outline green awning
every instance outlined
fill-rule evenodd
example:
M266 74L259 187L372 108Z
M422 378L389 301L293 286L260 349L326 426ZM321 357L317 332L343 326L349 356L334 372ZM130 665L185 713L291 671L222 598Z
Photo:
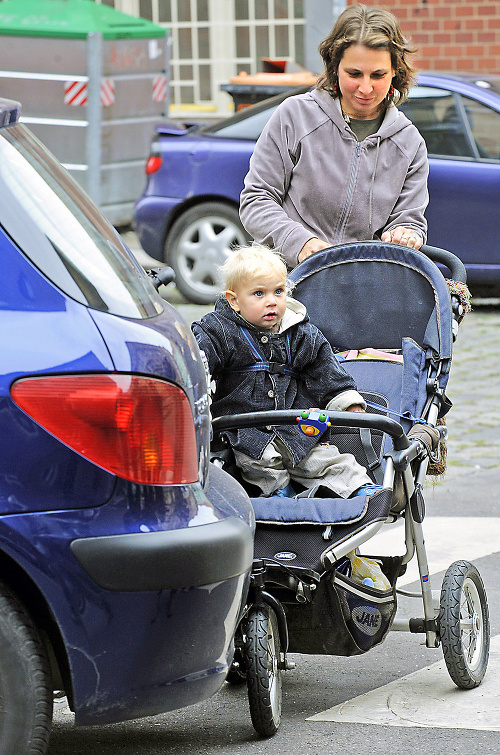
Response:
M106 5L96 3L91 0L3 0L0 4L0 35L85 39L92 32L100 32L105 39L165 37L166 29L145 19L137 18L116 10Z

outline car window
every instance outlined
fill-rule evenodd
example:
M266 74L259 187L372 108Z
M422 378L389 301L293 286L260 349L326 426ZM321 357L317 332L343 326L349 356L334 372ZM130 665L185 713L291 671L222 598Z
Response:
M489 159L500 160L500 114L483 104L468 97L462 96L461 98L466 116L468 120L471 132L475 141L481 158Z
M153 316L162 311L161 301L139 266L129 257L121 246L115 231L62 167L23 125L0 129L0 224L28 258L59 288L72 298L92 308L131 318L144 318Z
M412 88L409 99L399 107L416 126L422 135L426 143L429 155L473 158L475 154L469 139L466 126L462 117L459 99L452 93L446 90L423 86Z
M256 141L259 137L264 127L278 106L276 106L263 109L245 118L236 120L209 130L212 136L219 137L251 140Z

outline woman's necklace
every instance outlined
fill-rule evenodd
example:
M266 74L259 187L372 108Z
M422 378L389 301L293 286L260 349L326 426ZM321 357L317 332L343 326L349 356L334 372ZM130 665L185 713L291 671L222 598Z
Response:
M349 124L351 119L352 118L356 120L375 120L379 116L377 115L376 114L375 118L369 117L371 118L364 117L359 115L351 114L345 111L344 110L342 106L342 102L340 102L340 105L343 118L345 122Z
M375 116L375 118L364 118L358 115L351 114L344 111L341 106L341 108L342 116L346 123L350 123L351 118L355 119L356 120L377 120L375 119L379 116Z

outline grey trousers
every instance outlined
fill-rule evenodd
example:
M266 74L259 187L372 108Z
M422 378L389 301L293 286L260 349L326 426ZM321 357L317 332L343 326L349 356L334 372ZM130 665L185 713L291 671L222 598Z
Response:
M259 487L264 495L268 496L276 490L283 488L291 481L295 481L308 490L319 483L333 490L338 496L347 498L362 485L372 483L364 468L356 460L352 454L339 452L336 446L329 444L317 444L297 465L293 465L293 457L284 443L278 438L274 438L265 449L261 459L254 459L236 450L234 451L236 463L240 470L244 480Z

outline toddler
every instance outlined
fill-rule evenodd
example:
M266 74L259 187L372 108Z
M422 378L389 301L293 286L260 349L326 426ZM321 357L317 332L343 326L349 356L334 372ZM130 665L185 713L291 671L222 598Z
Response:
M200 348L205 354L216 386L211 409L213 417L269 410L324 408L331 410L365 411L366 405L353 380L335 357L329 342L309 320L305 307L287 294L287 268L281 257L269 248L258 246L242 247L230 255L223 267L225 290L215 303L215 309L191 326ZM260 428L245 428L226 431L243 479L259 488L263 495L295 496L296 488L306 495L317 494L319 487L328 488L327 493L345 498L377 490L380 486L372 484L365 470L351 454L340 453L329 441L329 429L313 437L302 434L297 425L269 426Z

